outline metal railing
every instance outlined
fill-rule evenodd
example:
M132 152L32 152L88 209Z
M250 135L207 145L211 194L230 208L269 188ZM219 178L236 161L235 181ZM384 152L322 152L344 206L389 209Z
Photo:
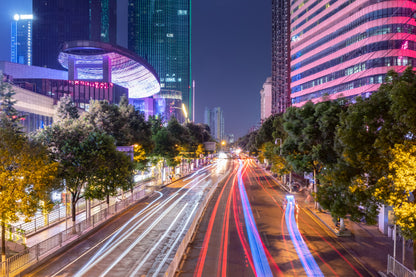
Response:
M68 228L64 231L45 240L9 258L4 262L0 263L0 276L5 277L11 277L17 275L30 266L35 264L61 248L63 246L78 238L87 231L92 230L96 225L105 221L110 217L120 212L134 203L140 200L146 196L145 188L144 184L135 190L132 195L130 194L121 200L106 208L101 210L97 213L86 219Z
M416 273L413 271L412 271L405 266L401 263L399 262L393 257L389 255L388 254L388 259L387 274L391 274L397 277L416 277Z

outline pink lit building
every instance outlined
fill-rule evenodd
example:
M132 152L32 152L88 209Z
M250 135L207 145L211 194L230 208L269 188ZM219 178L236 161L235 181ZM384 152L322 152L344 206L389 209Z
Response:
M357 96L367 97L377 90L385 78L387 71L391 69L401 72L409 65L416 67L416 23L415 18L416 0L291 0L291 100L293 106L301 106L308 101L319 102L326 96L332 99L342 97L353 98Z
M260 91L261 101L260 100L261 106L261 122L264 122L272 113L272 78L268 77L263 85L263 87Z

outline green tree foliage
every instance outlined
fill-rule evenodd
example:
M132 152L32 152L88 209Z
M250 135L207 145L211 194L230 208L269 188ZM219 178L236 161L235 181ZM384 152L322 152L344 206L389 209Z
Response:
M152 136L153 141L155 146L152 153L153 157L157 160L161 159L165 159L169 167L170 166L175 166L179 163L174 158L179 155L178 144L178 139L174 138L167 128L163 127L157 131L157 133Z
M87 199L106 199L109 205L109 197L112 196L117 195L119 189L124 190L132 189L133 185L133 165L129 156L124 153L117 151L112 137L106 134L97 132L93 132L89 137L88 135L89 144L93 148L89 150L95 156L93 161L95 166L94 174L90 175L88 179L84 194Z
M250 153L250 155L256 155L258 154L258 150L256 146L256 138L258 131L253 131L238 139L237 144L241 149Z
M293 166L294 170L301 173L306 172L314 172L319 173L325 165L327 166L337 161L337 154L335 148L335 131L339 121L339 117L343 106L341 101L325 101L317 104L309 102L300 108L290 107L284 115L284 128L288 135L283 146L286 159Z
M20 121L22 118L19 113L14 107L16 100L12 99L15 94L12 87L9 83L3 81L3 77L1 74L0 77L0 118L2 126L12 127L15 131L20 132L21 128Z
M46 128L38 134L38 139L49 148L52 158L60 164L59 177L65 182L66 188L71 194L71 203L72 219L75 224L76 217L76 203L84 196L83 191L88 192L87 197L95 197L102 198L104 193L111 194L118 188L124 188L131 175L127 175L127 169L130 165L121 160L119 153L115 150L114 139L103 131L95 129L90 125L81 120L65 121ZM97 186L98 179L106 189L100 188ZM94 185L97 189L89 187Z
M79 114L78 109L72 99L70 95L65 95L59 100L55 114L54 118L54 122L59 122L65 120L75 119L79 118Z
M212 140L211 136L209 132L209 128L207 125L203 124L197 124L190 122L185 125L186 129L188 130L189 136L189 152L193 153L192 156L194 158L199 158L201 154L204 154L203 145L204 142L210 141Z

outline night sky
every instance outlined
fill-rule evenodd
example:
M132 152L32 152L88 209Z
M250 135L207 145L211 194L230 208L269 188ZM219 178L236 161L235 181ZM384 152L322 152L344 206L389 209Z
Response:
M205 107L211 108L219 106L224 110L225 134L234 134L237 138L247 133L249 129L260 121L260 91L265 80L271 73L271 0L197 0L192 2L192 66L193 78L196 82L196 122L203 122ZM10 24L13 14L18 13L22 14L31 13L32 0L18 0L10 1L0 0L0 60L10 60Z

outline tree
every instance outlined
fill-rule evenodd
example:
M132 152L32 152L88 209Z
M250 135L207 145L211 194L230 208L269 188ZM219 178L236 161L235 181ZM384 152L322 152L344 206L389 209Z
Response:
M163 127L157 133L152 136L152 140L154 141L155 146L152 153L153 157L157 159L165 159L169 167L170 166L175 166L179 163L174 158L179 155L178 144L178 140L169 132L167 128Z
M326 101L315 104L309 102L300 108L292 107L288 109L284 115L284 128L288 135L284 143L283 148L286 160L291 164L296 172L313 172L314 178L315 194L318 187L316 176L320 174L323 169L329 167L337 162L338 154L335 148L336 129L339 124L339 117L344 108L342 99L337 101Z
M59 100L55 114L54 118L54 122L57 122L65 120L75 119L79 118L79 114L78 109L72 99L70 95L65 95Z
M71 193L71 208L73 225L75 225L76 217L76 205L79 200L85 196L84 191L89 193L88 197L102 197L102 195L97 193L90 193L91 191L98 192L89 187L92 185L97 186L98 180L103 183L107 187L104 193L111 193L117 188L126 184L116 179L126 180L129 176L120 174L128 174L125 172L127 164L119 158L119 153L115 152L114 140L112 137L100 130L94 130L92 126L87 124L81 120L76 120L72 122L66 122L55 124L42 130L38 135L38 140L40 141L50 149L51 157L60 164L59 176L65 183L66 189ZM116 162L120 164L113 164ZM115 186L110 188L109 186ZM109 171L114 170L114 172Z
M92 161L95 165L95 169L94 174L90 175L87 181L87 185L85 188L84 196L88 199L106 199L108 206L110 196L117 195L119 189L128 190L133 188L133 176L132 172L133 166L129 156L124 153L117 151L112 137L104 133L94 132L88 138L95 147L91 150L94 155L94 160Z
M415 198L416 194L416 143L414 142L406 142L403 144L396 144L392 151L393 158L389 164L390 173L385 177L383 177L379 180L384 184L383 189L376 189L375 194L384 199L386 203L392 206L395 216L395 222L401 229L405 237L414 241L416 238L416 220L415 216L416 212L416 202ZM413 251L416 252L416 244L413 242ZM416 265L416 256L413 255L414 265Z
M2 107L0 114L0 218L2 245L1 244L2 261L4 261L6 256L5 240L6 224L19 220L19 215L23 215L27 219L35 215L36 211L42 206L42 202L48 204L50 200L50 193L56 186L57 163L51 162L44 147L28 139L26 135L20 131L20 127L16 118L17 112L13 106L14 102L12 99L13 92L10 87L2 83L0 86L0 92Z

